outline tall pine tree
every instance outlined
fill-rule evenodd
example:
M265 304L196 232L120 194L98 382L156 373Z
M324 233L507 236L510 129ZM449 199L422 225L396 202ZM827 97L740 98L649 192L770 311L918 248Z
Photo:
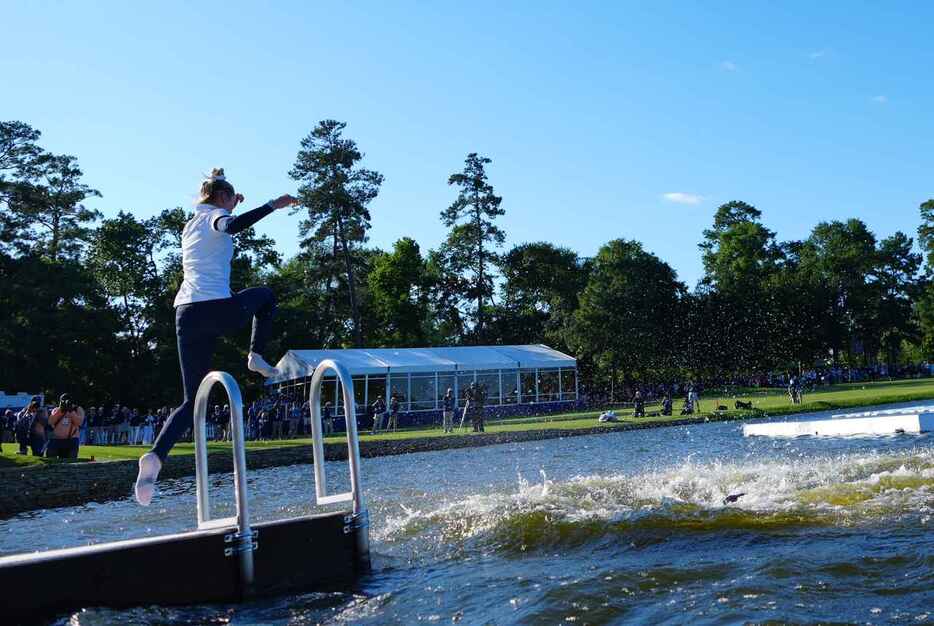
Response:
M301 223L300 229L305 250L320 249L317 244L329 242L334 260L340 259L345 274L352 319L354 342L357 347L363 347L360 310L354 266L354 246L360 247L366 241L371 219L368 205L378 194L384 177L377 172L358 166L364 155L358 149L355 142L342 136L346 123L324 119L301 143L301 148L289 176L300 182L299 195L302 205L308 211L308 218Z
M492 221L505 213L500 206L502 198L496 195L487 178L485 167L492 161L475 153L469 153L463 170L450 176L447 184L459 187L458 197L441 215L442 223L451 229L440 251L446 271L461 277L462 292L460 296L466 302L472 303L473 310L468 312L468 317L473 320L473 340L478 343L484 341L487 318L487 309L494 293L493 271L500 258L494 249L501 247L505 239L505 233Z

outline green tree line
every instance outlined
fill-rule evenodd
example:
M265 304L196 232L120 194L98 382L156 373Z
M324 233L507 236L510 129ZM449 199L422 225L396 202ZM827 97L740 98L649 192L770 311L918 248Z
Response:
M692 289L679 280L673 268L636 241L621 237L605 243L592 259L550 242L526 242L505 249L506 234L496 222L508 206L490 181L491 159L472 152L450 176L451 205L437 209L448 235L436 249L425 250L408 236L384 251L369 244L370 208L384 181L381 174L363 166L364 155L339 121L323 120L302 141L289 175L297 182L300 204L299 253L283 259L273 240L250 229L237 235L231 288L268 284L278 295L280 310L271 358L290 348L390 347L544 343L579 357L584 384L597 388L627 382L664 382L688 378L719 379L832 364L852 366L925 360L934 355L934 199L920 205L919 254L911 237L899 231L880 240L861 220L819 222L803 241L779 241L756 207L738 200L719 206L699 243L705 275ZM140 406L174 404L180 392L172 301L181 280L180 234L191 210L180 206L143 220L126 207L107 219L84 203L102 194L85 181L75 156L51 154L40 146L41 132L22 122L0 122L0 382L6 391L73 392L87 405L118 401ZM260 382L245 371L246 328L243 335L220 342L215 367L233 372L254 394Z

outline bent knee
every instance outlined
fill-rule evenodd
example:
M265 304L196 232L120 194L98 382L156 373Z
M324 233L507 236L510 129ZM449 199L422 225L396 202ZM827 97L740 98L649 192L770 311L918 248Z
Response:
M278 309L277 300L275 294L272 289L266 287L262 287L263 291L264 308L268 311L274 312Z
M275 307L277 304L275 294L271 288L263 286L263 287L256 287L257 300L261 303L261 308Z

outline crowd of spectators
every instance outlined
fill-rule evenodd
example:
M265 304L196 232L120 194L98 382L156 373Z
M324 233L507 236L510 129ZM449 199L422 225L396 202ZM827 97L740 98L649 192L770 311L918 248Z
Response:
M878 364L860 367L828 367L804 369L800 373L790 372L775 372L743 377L739 376L705 381L708 387L726 387L775 388L786 389L793 379L797 379L799 385L805 389L838 384L862 382L875 382L885 380L926 378L934 375L934 365L924 362L917 364L893 365Z
M82 443L98 445L150 445L171 411L167 408L143 410L129 408L118 403L111 406L92 407L88 409L87 418L88 428Z
M6 409L0 417L0 445L5 441L18 443L20 454L46 455L57 431L75 441L75 457L79 445L151 445L171 412L170 407L142 410L118 404L81 409L81 418L68 420L69 429L66 433L56 414L60 407L46 405L40 396L34 396L27 407L18 410ZM244 420L245 435L248 440L260 440L287 439L311 436L309 403L296 395L273 394L259 399L245 407ZM230 406L215 405L208 409L205 427L206 438L210 441L230 441ZM322 407L322 423L326 434L333 433L338 419L329 401ZM395 429L398 425L399 399L394 395L390 403L394 414L386 413L387 427ZM189 429L182 439L191 441L192 433ZM343 427L343 415L339 419Z
M645 404L662 403L663 414L669 414L673 408L675 399L683 399L682 415L692 413L699 409L699 399L705 387L704 383L696 383L692 381L685 382L650 384L630 384L622 385L619 390L610 391L604 390L592 390L582 385L581 394L581 404L584 408L597 410L598 409L626 406L633 406L637 412L644 416Z
M142 410L117 403L82 409L65 393L56 406L46 405L38 395L27 406L19 410L6 409L0 419L0 443L15 441L21 454L45 455L75 458L80 445L151 445L171 412L169 406ZM574 408L605 409L632 405L637 416L645 415L645 404L660 405L654 409L663 415L671 415L677 399L681 415L699 412L701 396L705 388L785 389L793 403L800 403L804 393L822 386L852 382L928 377L934 373L934 365L925 364L891 367L880 365L858 368L831 368L806 370L800 373L774 373L748 377L671 383L621 385L613 391L593 390L582 385L580 397L574 404ZM406 398L397 392L391 393L388 402L380 396L368 405L358 407L358 423L375 433L399 428L401 414L407 424L425 425L438 422L447 434L467 422L475 431L483 431L485 419L541 414L567 409L568 402L543 403L538 405L486 405L486 391L482 384L463 388L456 399L448 389L439 416L432 414L426 418L400 412ZM246 439L260 441L310 437L311 420L308 399L298 390L275 390L245 406L244 425ZM206 436L209 441L230 440L230 408L226 405L213 405L206 416ZM322 424L325 435L345 429L343 411L336 411L330 401L322 406ZM190 431L184 439L192 440Z
M734 390L738 388L766 390L786 391L793 402L799 403L803 393L831 385L861 382L876 382L884 380L925 378L934 376L934 364L922 363L889 367L883 364L856 368L834 367L808 369L799 373L789 372L780 372L749 376L739 376L669 383L624 383L613 389L588 389L586 385L582 385L581 394L584 404L590 408L608 407L619 404L632 404L638 392L646 402L657 402L667 397L686 398L691 388L701 392L705 389L719 389Z

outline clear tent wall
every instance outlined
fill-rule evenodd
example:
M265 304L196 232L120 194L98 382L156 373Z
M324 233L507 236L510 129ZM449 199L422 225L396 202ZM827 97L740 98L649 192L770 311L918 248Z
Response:
M290 351L278 364L286 374L272 385L279 395L292 402L307 401L311 376L317 363L326 357L350 363L358 419L372 415L369 409L379 397L386 403L394 393L400 404L400 412L409 416L409 424L435 421L443 406L443 398L449 388L455 394L457 408L463 407L467 390L473 385L483 388L487 410L491 417L559 410L579 402L579 388L576 360L544 346L509 346L499 347L369 350ZM330 402L337 412L343 412L342 394L335 378L324 381L322 402ZM472 360L497 365L496 360L513 367L491 367L469 368ZM398 368L416 371L394 371L393 363ZM365 373L354 372L355 365L358 370L372 370ZM538 367L522 367L527 363Z
M473 370L454 373L366 375L352 377L357 413L366 413L365 406L373 404L379 396L385 399L395 393L401 404L401 411L408 412L441 410L443 397L450 388L462 407L467 390L472 383L483 387L486 394L486 406L578 401L577 370L572 367L541 370ZM280 394L295 399L308 397L310 377L279 383L276 387ZM337 381L332 378L323 383L322 403L326 401L343 411L342 395Z

